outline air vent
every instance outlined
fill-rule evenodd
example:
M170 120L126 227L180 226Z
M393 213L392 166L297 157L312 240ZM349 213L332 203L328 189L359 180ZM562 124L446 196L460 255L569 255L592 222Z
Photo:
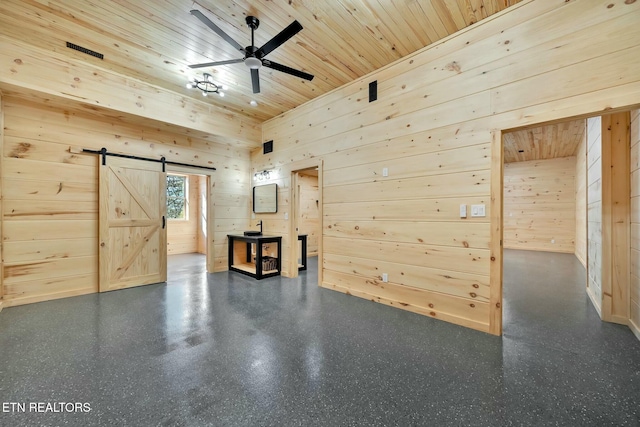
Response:
M273 140L263 143L263 154L267 154L273 152Z
M77 45L69 42L65 42L67 47L78 51L95 57L100 59L103 60L104 56L103 54L94 51Z
M372 102L377 100L377 80L374 81L369 83L369 102Z

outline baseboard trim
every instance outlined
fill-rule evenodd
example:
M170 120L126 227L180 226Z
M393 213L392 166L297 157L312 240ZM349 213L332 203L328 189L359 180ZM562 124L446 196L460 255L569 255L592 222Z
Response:
M342 293L351 296L368 300L374 303L378 303L422 315L453 324L490 334L489 326L488 324L443 312L430 308L407 304L397 300L382 296L375 295L359 290L323 281L321 287ZM430 291L424 291L426 294Z
M602 319L602 314L600 305L599 305L597 300L593 294L589 287L586 288L587 293L600 318Z
M2 302L6 308L29 304L56 300L65 298L98 293L94 287L88 288L80 289L56 293L35 295L22 298L6 299Z
M640 339L640 326L635 324L632 320L629 320L628 325L631 330L634 334L639 341Z
M568 249L560 249L549 247L543 247L533 246L531 247L527 246L515 245L508 243L503 244L503 249L519 250L541 252L558 253L575 254L575 250L570 248Z
M611 323L615 323L623 325L629 325L630 321L631 320L626 317L625 317L617 315L612 315L610 321Z

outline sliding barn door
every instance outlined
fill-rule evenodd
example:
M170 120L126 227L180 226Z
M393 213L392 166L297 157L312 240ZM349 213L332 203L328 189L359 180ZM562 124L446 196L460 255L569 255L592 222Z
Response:
M100 165L99 250L99 288L101 292L166 281L166 193L166 176L160 163L113 157L106 157L106 165Z

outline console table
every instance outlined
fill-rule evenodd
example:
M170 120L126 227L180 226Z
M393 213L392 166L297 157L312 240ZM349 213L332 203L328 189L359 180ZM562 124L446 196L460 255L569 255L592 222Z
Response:
M228 267L230 271L233 271L253 277L259 280L268 277L280 275L281 269L281 244L282 236L277 236L259 235L255 236L239 235L228 235ZM263 270L263 262L273 261L275 258L275 268L271 267L267 270ZM277 246L266 253L263 249L266 244Z

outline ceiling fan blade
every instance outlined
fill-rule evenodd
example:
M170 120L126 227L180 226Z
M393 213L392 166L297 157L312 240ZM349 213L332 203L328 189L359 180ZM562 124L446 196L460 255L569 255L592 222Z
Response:
M257 50L255 54L258 58L262 58L274 50L282 44L288 40L296 34L303 29L302 25L296 20L287 27Z
M231 45L235 48L243 52L246 50L242 46L216 25L204 15L199 11L194 9L189 12L207 26Z
M253 93L260 93L259 73L258 69L251 69L251 77L253 89Z
M282 72L310 81L314 78L314 75L309 74L305 72L291 68L287 66L267 60L263 60L263 65L266 67Z
M244 59L232 59L234 60L229 60L213 62L197 64L189 65L189 68L197 68L210 67L229 64L240 63L244 61Z

